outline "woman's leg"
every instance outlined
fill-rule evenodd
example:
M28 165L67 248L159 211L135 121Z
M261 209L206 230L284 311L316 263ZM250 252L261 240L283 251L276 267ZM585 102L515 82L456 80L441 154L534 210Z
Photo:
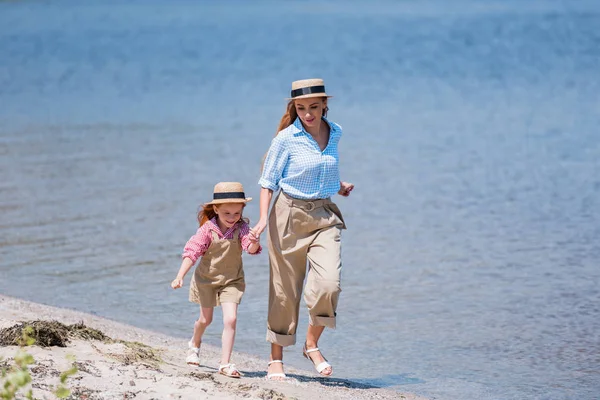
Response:
M340 281L341 275L341 228L335 225L324 229L317 234L308 250L309 269L306 286L304 292L304 298L309 310L309 322L306 339L306 350L318 348L318 341L326 327L335 328L336 324L336 312L339 295L341 291ZM315 351L307 353L314 364L318 365L326 361L320 351ZM327 376L331 375L332 367L326 367L320 374Z
M308 326L305 345L307 350L318 348L318 341L325 328L324 326L314 326L310 324ZM312 361L314 365L318 365L325 361L325 360L320 351L309 352L308 355ZM328 376L332 374L332 367L328 367L321 371L322 375Z
M271 347L271 352L270 361L277 360L283 360L283 346L278 345L272 342ZM283 363L273 363L268 366L268 374L283 373ZM283 377L274 377L270 379L277 380L283 380Z
M231 302L221 303L223 315L223 324L224 326L222 336L222 350L221 365L229 364L231 355L233 348L236 333L237 313L238 304Z
M268 314L267 323L267 341L271 342L271 361L283 361L283 347L295 344L299 309L306 269L306 251L311 239L298 233L290 234L289 230L293 229L293 222L289 226L290 206L278 197L271 211L269 219L269 234L267 240L270 268ZM283 374L283 362L273 362L268 365L268 375ZM269 379L280 380L286 379L281 376L275 376Z
M309 324L316 326L323 326L335 329L336 323L336 311L341 287L340 283L341 277L341 229L337 226L331 226L320 231L314 238L308 250L307 256L309 265L304 293L304 299L309 311Z
M307 259L306 254L311 238L298 234L290 234L289 230L294 227L287 223L290 212L288 205L278 200L271 212L267 242L270 268L268 312L267 323L267 341L277 345L285 347L295 344L299 310L306 270Z

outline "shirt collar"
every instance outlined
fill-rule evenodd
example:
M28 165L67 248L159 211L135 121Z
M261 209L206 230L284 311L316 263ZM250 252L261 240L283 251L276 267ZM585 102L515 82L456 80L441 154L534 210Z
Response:
M214 217L208 221L210 224L210 228L218 233L222 233L217 223L216 217Z

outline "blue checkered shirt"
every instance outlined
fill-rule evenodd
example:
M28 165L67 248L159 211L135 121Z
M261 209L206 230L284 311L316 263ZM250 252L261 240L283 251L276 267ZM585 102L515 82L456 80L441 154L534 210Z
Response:
M340 126L323 118L330 125L330 137L326 148L322 152L317 142L310 134L305 131L299 118L297 118L292 125L284 129L273 139L265 160L261 177L259 181L259 186L276 191L280 189L292 197L305 200L311 200L330 197L338 192L340 187L338 143L342 135L342 130Z

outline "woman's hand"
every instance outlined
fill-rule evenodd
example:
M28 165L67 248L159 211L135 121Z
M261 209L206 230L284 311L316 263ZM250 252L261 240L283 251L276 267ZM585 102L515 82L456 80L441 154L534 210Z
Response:
M267 221L263 220L259 220L259 222L251 229L250 230L250 239L253 241L258 242L260 238L260 236L265 229L267 224Z
M346 182L340 182L340 189L338 192L338 194L343 195L341 196L347 197L351 194L350 193L354 188L354 184Z
M255 235L251 234L248 237L249 240L251 244L256 244L260 245L260 240Z
M267 225L268 217L268 211L271 200L273 193L272 189L265 188L261 188L260 197L259 203L260 215L258 222L250 231L250 237L251 237L258 242L262 233L265 229Z
M173 289L177 289L182 287L183 285L183 279L177 278L171 282L171 286Z

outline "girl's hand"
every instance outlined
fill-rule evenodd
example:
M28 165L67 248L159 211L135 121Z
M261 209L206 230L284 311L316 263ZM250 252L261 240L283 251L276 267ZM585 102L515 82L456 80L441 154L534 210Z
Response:
M253 234L249 234L248 237L249 241L253 244L260 244L260 238L255 237Z
M259 239L255 238L252 234L248 235L248 238L250 242L250 245L248 246L248 250L247 250L249 254L256 254L260 248L260 243Z
M350 193L354 188L354 184L346 182L340 182L340 189L338 192L338 194L343 195L341 196L347 197L351 194Z
M266 227L266 221L259 220L259 222L251 229L250 230L250 234L249 236L252 241L258 242L260 238L260 236L265 229Z
M177 289L182 287L183 285L183 279L177 278L171 282L171 286L173 289Z

